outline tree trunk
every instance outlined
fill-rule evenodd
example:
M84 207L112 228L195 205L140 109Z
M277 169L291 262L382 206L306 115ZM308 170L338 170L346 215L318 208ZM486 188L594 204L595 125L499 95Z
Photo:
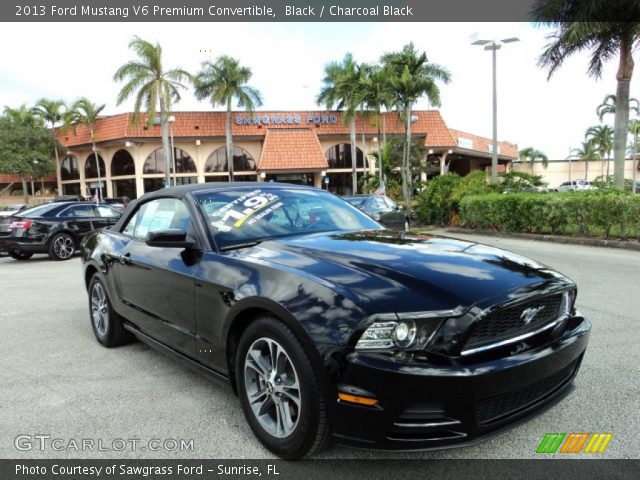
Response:
M589 160L585 160L585 180L589 181L588 180L588 170Z
M624 188L624 178L625 156L626 144L628 131L629 109L629 88L634 66L632 55L632 42L630 38L626 37L622 39L620 47L620 57L619 68L617 74L617 82L616 103L617 107L615 112L614 131L614 185L620 188Z
M24 174L20 174L20 178L22 183L23 193L23 200L25 204L29 204L28 188L26 180L24 176Z
M352 194L357 194L357 159L356 136L356 121L355 112L353 112L350 119L350 135L351 149L352 171Z
M638 136L638 131L637 126L634 130L634 139L633 148L632 153L633 151L632 166L632 192L635 196L636 192L636 188L637 162L636 158L637 154Z
M102 201L103 197L103 189L101 179L101 173L96 144L95 141L93 126L92 128L91 126L90 131L92 143L92 148L96 165L98 181L98 189L99 193L98 197L98 201Z
M382 152L382 148L381 144L382 142L380 124L380 118L377 124L377 133L378 143L377 141L378 155L379 185L383 184L383 169ZM380 112L377 113L380 114Z
M226 123L225 127L226 145L226 154L230 181L233 182L234 180L233 149L232 130L232 123L231 119L232 115L231 106L231 98L227 102Z
M411 191L411 185L410 156L410 146L412 131L411 119L412 113L412 105L408 103L407 110L407 116L406 131L405 146L403 160L403 166L405 185L403 188L403 193L405 201L405 205L408 210L410 208L412 192Z
M160 88L158 90L158 96L160 105L161 119L161 130L163 150L165 173L165 188L171 187L171 154L169 140L169 132L167 119L167 115L165 109L165 104L162 100Z

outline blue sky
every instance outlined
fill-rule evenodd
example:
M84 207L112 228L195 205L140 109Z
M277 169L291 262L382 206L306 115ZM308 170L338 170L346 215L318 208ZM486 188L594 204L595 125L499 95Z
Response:
M167 67L181 67L196 73L201 61L226 53L239 58L243 64L252 68L254 75L251 83L261 91L265 100L264 109L296 110L317 109L314 99L320 87L324 65L350 51L358 62L376 62L382 53L398 50L411 40L427 54L430 61L448 68L452 75L451 85L441 85L442 114L449 127L491 137L491 55L480 47L470 45L469 36L478 31L482 38L519 37L522 41L507 45L498 52L498 138L516 143L520 148L534 146L553 158L566 158L571 147L579 147L587 127L599 123L594 111L607 93L615 93L615 61L608 65L600 82L586 77L588 55L582 54L570 59L549 81L535 63L549 32L525 23L131 23L69 23L5 24L0 30L0 41L7 46L0 59L0 105L17 106L23 102L32 103L42 96L70 101L81 95L107 105L105 113L117 113L131 109L132 102L119 106L114 103L119 87L111 79L119 65L134 57L127 44L134 35L162 43ZM211 110L209 103L196 101L187 91L175 110ZM631 89L632 96L640 97L640 73L636 72ZM430 108L426 101L421 101L417 108Z

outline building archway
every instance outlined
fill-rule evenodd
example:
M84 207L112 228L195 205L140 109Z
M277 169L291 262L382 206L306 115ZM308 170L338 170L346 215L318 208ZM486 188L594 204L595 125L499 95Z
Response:
M147 158L144 163L142 172L143 177L144 193L157 190L164 187L165 167L164 149L162 147L153 151ZM173 161L170 161L170 173L172 176L171 184L179 185L197 183L197 170L195 162L187 152L179 148L175 147L173 151ZM174 171L174 163L175 165L175 174Z
M136 172L134 160L129 151L125 149L120 149L112 156L111 165L112 189L114 197L125 197L132 199L137 197L136 181L135 176Z
M209 182L222 181L229 181L229 172L226 151L226 145L213 151L207 159L204 169L205 181ZM256 163L252 156L249 152L238 146L234 146L232 151L234 172L234 181L257 181Z

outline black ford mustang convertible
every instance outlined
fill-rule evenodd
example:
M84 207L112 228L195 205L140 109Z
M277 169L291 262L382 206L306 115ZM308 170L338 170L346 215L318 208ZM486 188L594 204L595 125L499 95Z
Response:
M108 348L120 345L135 337L230 385L236 391L251 429L266 448L287 459L310 455L332 440L337 444L374 449L427 449L473 442L539 410L568 391L586 349L591 324L575 310L576 285L568 278L532 260L495 248L445 238L388 231L365 214L336 196L313 188L271 183L187 185L149 193L131 204L115 226L88 234L81 248L93 330L99 342Z

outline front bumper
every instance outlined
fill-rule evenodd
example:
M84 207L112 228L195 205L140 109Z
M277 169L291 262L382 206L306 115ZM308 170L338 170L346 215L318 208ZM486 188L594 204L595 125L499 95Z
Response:
M372 393L380 401L376 406L370 407L337 401L331 414L334 439L337 444L359 448L390 450L426 450L474 443L538 411L566 393L580 366L587 344L591 325L584 317L575 316L561 336L542 346L509 356L480 363L436 365L423 362L409 362L378 354L353 353L348 355L338 383L341 390L353 388Z

